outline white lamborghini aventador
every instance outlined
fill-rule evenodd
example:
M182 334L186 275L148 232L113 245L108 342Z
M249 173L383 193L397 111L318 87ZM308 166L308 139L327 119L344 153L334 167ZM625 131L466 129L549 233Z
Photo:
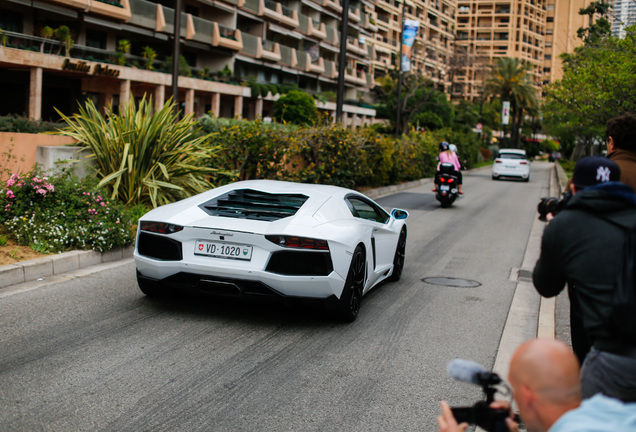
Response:
M188 289L203 293L226 296L268 296L319 299L335 303L335 309L343 321L353 321L357 317L362 296L383 280L399 280L404 266L407 230L405 220L409 213L396 208L389 213L371 199L356 191L339 187L268 180L249 180L226 185L178 202L160 207L149 212L140 219L134 256L139 287L147 295L162 295Z

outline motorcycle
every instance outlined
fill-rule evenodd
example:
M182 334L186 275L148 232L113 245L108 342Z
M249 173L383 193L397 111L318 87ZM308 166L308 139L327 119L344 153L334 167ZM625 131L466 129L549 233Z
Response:
M438 173L435 179L436 193L435 197L440 203L442 208L450 207L458 196L458 179L455 174L455 168L453 164L447 163L441 163L439 169Z

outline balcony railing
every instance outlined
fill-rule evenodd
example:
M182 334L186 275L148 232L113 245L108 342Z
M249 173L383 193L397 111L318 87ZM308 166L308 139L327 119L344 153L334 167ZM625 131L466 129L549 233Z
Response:
M238 51L242 49L243 45L242 40L242 36L240 30L236 29L231 29L220 25L216 22L213 23L213 29L212 46L220 46L232 49Z
M259 0L259 4L258 15L269 17L283 24L293 27L299 27L299 19L297 11L283 6L280 2L276 2L272 0Z
M92 14L97 14L120 20L127 21L131 16L131 8L128 0L120 0L119 5L106 3L101 1L81 0L49 0L54 3L81 10L85 13Z

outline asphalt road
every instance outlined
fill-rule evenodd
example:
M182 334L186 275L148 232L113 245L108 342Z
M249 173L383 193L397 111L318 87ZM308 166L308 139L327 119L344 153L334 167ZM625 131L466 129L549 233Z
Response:
M455 405L471 405L482 397L480 388L455 381L446 374L447 363L455 357L473 360L491 369L493 365L516 285L512 274L520 267L540 197L547 195L550 164L533 162L531 182L491 181L489 168L464 173L465 194L450 209L440 209L428 184L377 199L385 208L400 207L410 211L406 266L400 282L383 284L364 297L360 318L352 324L335 323L318 308L188 298L176 303L145 298L136 287L133 263L30 290L14 290L0 299L0 431L434 431L441 398ZM440 285L440 279L426 282L426 278L446 278L453 285L474 281L473 287Z

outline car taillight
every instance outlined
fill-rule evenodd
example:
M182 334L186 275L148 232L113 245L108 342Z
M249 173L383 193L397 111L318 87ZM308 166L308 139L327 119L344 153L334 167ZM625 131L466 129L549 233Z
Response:
M497 159L496 158L495 163L503 163L503 161L499 159Z
M529 163L527 162L524 161L520 162L520 165L526 165Z
M323 250L329 250L328 244L326 240L320 240L316 239L293 236L275 235L265 235L266 239L280 246L292 248L308 249Z
M147 231L157 233L166 234L170 234L178 232L184 229L184 227L178 225L166 223L159 222L145 221L140 221L140 229L143 231Z

